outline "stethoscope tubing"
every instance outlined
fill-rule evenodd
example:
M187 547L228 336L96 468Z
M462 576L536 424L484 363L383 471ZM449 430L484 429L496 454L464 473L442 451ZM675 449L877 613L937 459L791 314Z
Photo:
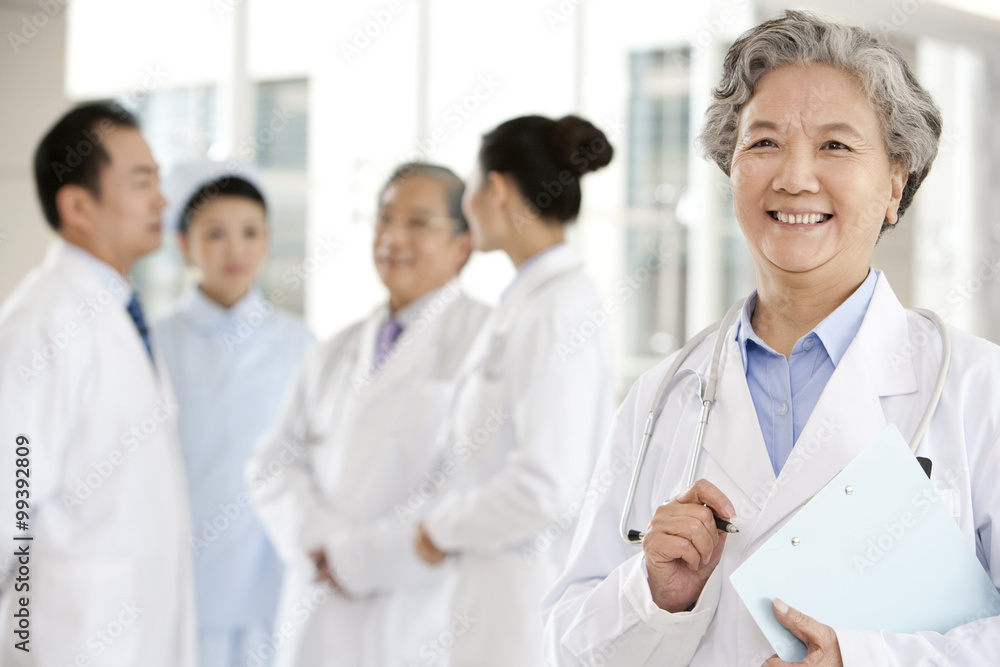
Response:
M733 304L722 320L707 327L692 337L678 353L654 396L646 422L620 523L620 535L627 544L641 544L645 533L627 528L633 506L635 494L653 432L664 407L667 395L679 384L693 375L697 380L701 407L692 456L687 475L688 488L694 484L705 431L715 398L723 347L726 336L721 334L716 337L707 377L692 368L679 369L695 348L716 331L727 332L735 322L746 300L742 299ZM941 360L938 375L924 414L908 444L914 454L940 402L951 361L951 339L946 325L937 314L925 309L912 309L932 322L939 332L942 344Z

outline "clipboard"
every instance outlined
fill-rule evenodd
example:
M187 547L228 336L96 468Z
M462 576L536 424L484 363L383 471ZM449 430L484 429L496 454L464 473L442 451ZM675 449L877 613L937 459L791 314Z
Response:
M835 628L911 633L922 631L945 632L976 619L1000 615L1000 595L895 425L889 425L874 441L730 576L732 585L777 654L785 661L802 661L807 648L775 619L771 603L775 597L821 622Z

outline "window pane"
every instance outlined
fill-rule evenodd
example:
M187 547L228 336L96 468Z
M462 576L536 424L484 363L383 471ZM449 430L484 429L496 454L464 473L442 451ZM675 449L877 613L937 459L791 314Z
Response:
M679 344L684 331L687 231L678 222L675 213L676 206L688 183L688 163L690 136L690 81L687 49L634 52L631 56L628 138L627 193L628 215L625 232L625 264L633 285L641 287L628 302L625 349L628 360L626 374L643 370Z
M308 89L306 80L259 83L257 87L256 124L256 163L263 168L298 169L305 170L307 163L308 109Z

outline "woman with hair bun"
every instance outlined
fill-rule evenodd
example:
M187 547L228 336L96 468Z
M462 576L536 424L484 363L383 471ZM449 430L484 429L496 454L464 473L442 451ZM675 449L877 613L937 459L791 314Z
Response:
M600 298L576 254L565 241L565 228L580 212L582 175L608 165L614 152L602 131L576 115L554 120L537 115L509 120L484 136L476 167L463 201L475 247L482 251L504 250L519 271L471 350L453 409L447 461L442 470L452 483L418 530L416 550L430 564L454 558L457 574L451 609L454 618L451 666L543 666L540 602L563 566L573 528L600 443L606 431L612 406L609 340Z

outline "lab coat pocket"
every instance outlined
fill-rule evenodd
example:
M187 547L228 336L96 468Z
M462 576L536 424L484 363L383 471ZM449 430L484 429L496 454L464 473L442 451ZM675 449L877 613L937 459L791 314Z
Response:
M127 667L140 663L139 648L142 642L143 603L137 599L133 564L127 560L98 558L75 559L40 557L33 571L33 615L38 638L39 664L77 664L78 656L84 655L104 667Z

